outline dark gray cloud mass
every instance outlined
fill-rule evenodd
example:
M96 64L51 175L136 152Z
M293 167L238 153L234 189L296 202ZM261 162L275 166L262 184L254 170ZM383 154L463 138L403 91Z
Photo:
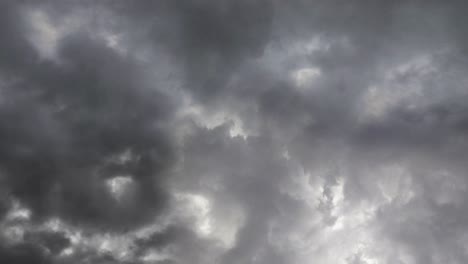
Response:
M468 156L468 72L466 14L468 4L461 0L437 1L401 0L389 1L291 0L33 1L0 1L0 263L80 264L93 263L238 264L242 263L397 264L468 263L468 167L465 162Z

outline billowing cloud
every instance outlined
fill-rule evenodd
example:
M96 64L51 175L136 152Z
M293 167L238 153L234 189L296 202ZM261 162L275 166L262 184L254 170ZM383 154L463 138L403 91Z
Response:
M108 1L53 1L35 2L6 0L0 3L0 263L225 263L312 263L375 264L466 263L468 259L467 207L468 203L466 172L468 110L465 104L468 94L464 1L305 1L248 0Z

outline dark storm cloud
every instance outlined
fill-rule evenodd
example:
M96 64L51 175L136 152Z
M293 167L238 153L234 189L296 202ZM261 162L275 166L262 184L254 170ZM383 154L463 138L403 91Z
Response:
M0 102L0 178L2 229L1 258L8 262L28 263L33 259L63 263L303 263L465 263L468 258L466 226L467 182L466 175L467 88L466 35L463 1L245 1L183 0L179 1L131 1L18 3L9 0L0 4ZM109 186L118 175L128 183L119 201ZM42 224L55 217L69 226L43 231ZM161 225L142 237L138 232L152 224ZM163 82L158 77L164 67L173 70ZM31 17L30 10L39 10L48 20ZM78 26L66 22L68 17L78 17ZM77 229L84 234L79 242L72 234ZM31 222L21 209L21 205L31 211ZM72 250L69 257L58 257L67 249ZM104 237L111 232L115 241Z
M123 2L112 6L117 13L130 20L130 28L136 32L135 36L155 46L161 46L181 63L185 76L185 83L196 96L198 100L205 100L220 93L228 79L244 60L260 56L265 46L269 41L273 14L273 6L271 2L262 0L220 1L207 0L197 1L140 1L136 3ZM143 31L143 35L137 33Z
M22 243L11 245L3 244L3 240L0 249L0 260L5 263L53 263L53 257L60 253L62 250L70 245L70 242L63 233L44 231L32 232L26 234Z
M5 1L1 3L1 22L0 32L3 37L2 38L1 62L2 70L7 72L14 71L25 66L29 62L34 60L35 55L29 43L25 42L25 24L17 18L20 16L20 9L11 1Z
M8 192L32 209L34 217L42 218L57 215L76 223L112 229L132 227L148 220L164 207L166 196L163 189L164 175L173 160L171 140L163 125L167 120L170 104L163 94L149 88L139 76L139 66L106 47L102 42L92 39L86 31L65 37L59 48L60 65L47 61L41 61L19 26L25 18L14 14L17 10L12 4L2 25L2 32L12 32L2 36L2 50L7 59L2 61L6 69L3 73L15 81L2 86L1 124L1 165ZM105 186L105 180L121 175L129 175L135 183L135 192L129 204L118 204ZM11 52L10 46L19 51L10 60ZM125 153L129 155L121 162L119 157Z
M4 263L11 263L20 264L35 263L42 264L51 263L49 259L42 253L40 248L35 245L31 244L24 244L22 245L18 245L13 247L3 248L3 246L0 250L0 260Z
M70 245L70 242L68 238L66 238L65 234L57 232L39 232L35 233L29 234L26 236L25 240L29 241L32 243L43 245L51 254L55 255Z

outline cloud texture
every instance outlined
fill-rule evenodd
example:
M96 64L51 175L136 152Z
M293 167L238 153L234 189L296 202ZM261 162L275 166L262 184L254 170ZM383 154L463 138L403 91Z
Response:
M291 0L32 1L0 1L0 263L83 264L87 263L274 264L413 264L466 263L468 259L468 167L465 162L468 155L468 76L466 13L468 6L463 0L436 1L398 0L391 1Z

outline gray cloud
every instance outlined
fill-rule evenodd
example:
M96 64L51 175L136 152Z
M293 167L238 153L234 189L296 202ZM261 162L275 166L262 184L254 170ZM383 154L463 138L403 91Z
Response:
M467 185L466 172L467 88L464 1L241 1L183 0L179 1L27 2L4 1L0 6L0 259L7 263L324 263L405 263L465 263L468 258L466 225Z

